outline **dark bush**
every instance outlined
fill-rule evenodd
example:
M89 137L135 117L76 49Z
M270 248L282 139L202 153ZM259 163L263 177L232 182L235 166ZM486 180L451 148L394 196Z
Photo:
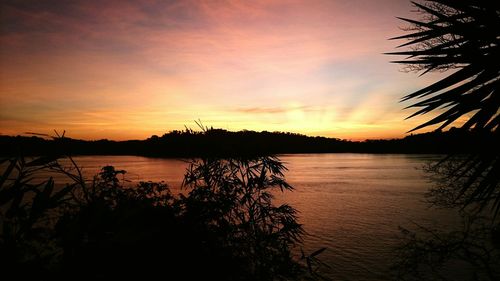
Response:
M209 159L193 160L186 174L184 184L190 191L187 195L173 196L165 183L143 182L131 187L117 177L126 172L106 166L91 180L84 179L77 165L66 169L54 158L40 158L30 161L22 159L6 159L1 163L5 170L0 180L0 257L5 269L3 276L13 276L17 278L58 279L86 279L147 278L157 276L178 280L266 280L297 277L302 268L292 259L291 247L299 242L303 231L296 218L296 211L288 205L275 206L272 202L272 189L284 191L293 188L284 181L282 172L285 168L277 158L267 156L254 158ZM38 172L51 170L63 174L71 179L71 183L61 186L56 185L52 178L35 183Z

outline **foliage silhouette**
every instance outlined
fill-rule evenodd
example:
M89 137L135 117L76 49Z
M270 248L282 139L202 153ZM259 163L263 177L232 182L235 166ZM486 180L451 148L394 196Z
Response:
M398 47L411 46L412 50L389 53L390 54L409 56L406 60L394 62L406 64L412 69L426 73L430 71L458 69L445 78L427 87L405 96L403 100L413 100L424 99L408 106L414 108L422 108L407 118L435 110L439 108L448 108L436 117L429 121L416 127L412 131L435 124L441 124L439 129L445 128L461 117L465 117L467 121L461 127L465 129L475 128L492 131L497 130L500 123L500 116L498 112L500 105L500 95L498 91L500 80L500 48L498 40L500 33L500 4L495 1L482 0L468 1L431 0L421 3L412 2L424 15L423 20L401 19L411 24L410 29L412 33L391 39L410 39ZM471 112L473 116L464 116Z
M393 267L397 280L498 280L500 276L500 248L499 229L491 227L491 221L487 218L474 213L462 212L462 224L459 229L451 231L441 231L429 228L416 224L418 231L413 232L405 228L400 228L404 236L404 243L398 247L398 257Z
M418 126L411 131L438 124L438 131L461 119L465 120L460 129L478 131L491 133L491 141L498 144L500 140L498 128L500 123L500 94L498 90L500 83L500 48L499 44L500 32L500 6L498 2L485 0L469 1L430 0L422 3L413 2L423 15L423 20L401 19L411 24L409 29L412 33L392 39L406 39L410 41L398 47L411 46L410 50L391 53L390 54L409 56L406 60L394 62L406 64L411 69L426 73L430 71L455 69L450 75L431 85L406 96L402 100L417 100L410 108L421 108L407 118L440 110L438 116ZM497 215L500 210L500 152L497 144L481 151L477 151L466 158L451 155L436 165L435 170L440 170L439 165L449 166L446 162L461 162L448 174L450 182L463 182L454 201L467 205L480 202L483 206L492 205L492 212Z
M231 158L227 159L213 158L202 158L191 163L185 176L183 185L191 189L189 196L182 199L185 207L183 215L190 220L198 221L210 228L214 228L220 238L222 243L237 250L233 253L248 264L250 272L243 273L260 280L271 280L276 273L283 274L288 270L295 267L291 258L290 247L301 241L303 230L301 225L297 223L296 210L287 204L276 206L272 204L273 190L278 189L282 192L293 188L284 180L282 172L285 168L277 157L256 157L254 158Z
M284 179L282 173L285 168L278 158L269 156L246 158L207 158L193 160L185 175L184 186L190 190L187 195L173 196L165 183L141 182L136 186L129 186L117 177L127 172L109 166L103 167L100 173L90 180L83 178L79 168L69 156L71 167L64 167L59 163L60 155L31 158L11 158L2 160L4 170L0 179L0 257L3 267L3 277L50 279L80 279L151 278L159 275L174 279L249 280L299 279L307 278L306 269L292 258L291 247L301 242L303 230L297 222L296 211L288 205L274 206L273 193L293 189ZM37 173L49 171L63 173L71 182L62 186L49 179L40 179Z
M153 136L145 140L119 141L102 140L94 141L88 141L65 138L61 140L49 140L34 136L30 137L22 136L13 137L9 136L0 136L0 155L7 156L25 155L27 156L57 154L61 151L70 151L75 155L135 155L159 157L183 157L187 158L204 156L223 157L237 157L243 155L263 155L293 153L323 153L340 152L363 153L466 153L496 150L496 145L492 137L492 133L486 132L471 132L453 128L446 132L435 132L411 135L401 139L353 141L322 137L311 137L297 134L278 132L263 132L245 131L233 132L220 129L210 129L204 132L182 131L174 131L159 137Z
M410 47L408 51L393 52L388 54L409 56L404 60L394 62L405 64L408 71L420 71L424 74L430 71L451 71L450 75L435 83L406 96L402 100L414 100L413 104L408 107L419 109L408 118L437 111L437 116L411 130L415 131L429 126L437 126L437 131L462 121L461 130L488 134L489 143L499 143L500 99L498 88L500 81L500 48L498 40L500 36L500 3L493 1L468 1L430 0L419 3L412 2L423 16L421 20L401 19L410 23L409 34L393 38L410 40L398 47ZM469 280L498 280L500 259L498 220L496 216L500 210L500 155L497 144L461 154L453 153L426 168L436 185L427 193L427 199L437 207L459 208L464 228L454 231L439 231L420 226L418 234L402 228L407 242L399 248L400 257L395 266L399 280L417 280L428 279L451 280L456 276L449 278L450 269L470 268L471 275L459 277ZM491 212L484 213L485 207L491 207Z

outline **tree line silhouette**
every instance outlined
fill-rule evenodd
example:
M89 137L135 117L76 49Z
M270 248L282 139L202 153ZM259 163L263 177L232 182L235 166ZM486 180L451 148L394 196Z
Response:
M194 131L190 129L183 131L172 131L161 136L154 135L146 140L138 140L116 141L104 139L100 140L82 140L67 138L44 138L37 136L0 136L0 155L6 156L23 155L28 156L54 154L59 151L69 151L74 155L134 155L158 157L232 156L243 155L258 155L304 153L447 153L466 153L477 152L494 148L494 140L488 132L478 132L453 128L445 132L434 132L410 135L400 139L385 139L358 141L344 140L336 138L314 137L293 133L264 131L260 132L245 130L236 132L212 128L202 131Z

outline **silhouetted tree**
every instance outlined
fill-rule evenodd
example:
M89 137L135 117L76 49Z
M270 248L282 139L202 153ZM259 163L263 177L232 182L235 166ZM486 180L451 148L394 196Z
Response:
M408 56L405 60L394 61L406 65L406 70L421 72L422 75L431 71L450 71L450 75L426 87L403 97L403 101L410 100L415 102L407 108L418 108L409 118L437 111L437 116L413 129L409 132L436 125L438 131L453 124L463 122L460 126L462 130L472 130L482 134L488 134L493 143L499 143L500 103L500 94L498 90L500 83L500 5L499 1L477 0L429 0L418 3L413 2L422 16L420 20L400 18L411 25L405 29L411 33L391 39L406 39L410 41L398 46L410 49L388 54ZM400 258L395 265L399 280L455 280L448 274L468 267L460 278L468 280L498 280L500 276L499 268L500 256L498 220L483 217L481 211L487 206L491 206L494 217L500 212L500 155L497 144L489 147L481 147L473 153L465 155L452 155L427 168L437 185L426 195L430 202L441 207L459 207L463 225L462 229L455 231L439 231L419 226L422 231L416 234L403 228L406 243L399 249Z
M188 195L173 196L165 182L141 182L134 186L118 178L127 172L107 165L90 180L83 177L80 169L69 156L70 166L62 165L56 156L43 156L32 159L23 157L0 159L2 170L0 174L0 261L3 266L0 276L5 278L53 280L66 279L70 275L74 280L131 278L148 280L159 275L176 280L298 280L302 275L307 276L306 270L292 256L291 247L302 242L303 227L297 223L296 210L287 204L275 205L272 192L293 189L284 179L284 166L277 157L263 156L248 158L204 158L192 161L186 174L184 184L191 189ZM42 177L48 172L54 172L67 177L68 184L55 183L52 177L46 180ZM310 265L321 251L315 251L307 260L311 276L317 276Z
M452 71L450 75L424 88L405 96L402 100L411 100L416 101L408 107L419 109L407 118L435 111L440 111L436 117L416 127L412 131L439 124L438 131L458 121L465 120L461 128L492 133L494 139L499 140L498 128L500 123L500 94L498 90L500 83L500 2L484 0L430 0L420 3L413 2L423 17L419 20L400 18L410 24L409 34L393 38L410 40L398 47L409 47L409 50L391 53L390 54L409 56L404 60L394 62L405 64L409 70L420 71L424 74L430 71ZM463 182L455 200L466 205L480 202L483 207L492 202L494 214L500 211L499 177L500 173L500 155L497 145L459 160L460 165L455 165L453 169L446 172L450 182ZM452 161L457 161L456 157L450 157ZM440 168L436 167L436 172L442 172Z
M432 125L441 124L439 128L444 128L461 117L468 119L461 128L472 128L496 131L500 122L498 111L500 104L500 97L498 90L500 83L500 48L499 44L500 28L500 5L498 1L480 0L461 0L457 1L443 0L430 0L423 3L413 3L424 14L421 21L401 18L412 25L409 29L412 33L392 39L410 39L399 47L409 46L410 50L397 52L389 54L409 56L406 60L394 62L407 65L410 70L422 71L424 74L430 71L441 70L457 70L445 78L427 87L405 96L403 100L420 100L409 107L421 108L410 117L429 112L444 107L448 109L431 120L416 127L411 131Z
M250 276L257 280L271 280L277 276L289 274L294 267L290 250L292 246L301 241L303 230L301 225L297 223L296 210L287 204L273 205L273 190L293 190L292 186L285 181L283 172L286 168L278 158L270 156L258 156L260 157L218 158L203 158L192 161L185 175L183 185L191 189L188 197L183 198L184 214L188 221L200 221L204 228L212 229L217 233L222 244L233 249L234 259L242 260L248 267L241 275Z

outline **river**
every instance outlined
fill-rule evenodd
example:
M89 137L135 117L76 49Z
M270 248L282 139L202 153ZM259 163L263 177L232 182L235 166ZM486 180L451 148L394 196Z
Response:
M432 208L424 200L424 194L431 185L425 173L421 168L430 161L440 159L440 155L370 154L295 154L279 156L288 169L285 175L287 180L296 190L277 195L276 201L289 203L299 211L299 219L306 231L303 248L306 254L323 247L328 248L318 257L329 266L321 269L322 274L335 280L388 280L390 273L389 269L395 258L395 247L401 243L401 235L398 226L414 228L416 223L430 227L444 227L458 225L458 220L454 212ZM125 179L135 182L143 180L164 181L170 185L173 193L183 192L180 187L187 164L185 160L152 158L133 156L81 156L73 158L87 175L94 174L104 165L111 165L127 171Z

